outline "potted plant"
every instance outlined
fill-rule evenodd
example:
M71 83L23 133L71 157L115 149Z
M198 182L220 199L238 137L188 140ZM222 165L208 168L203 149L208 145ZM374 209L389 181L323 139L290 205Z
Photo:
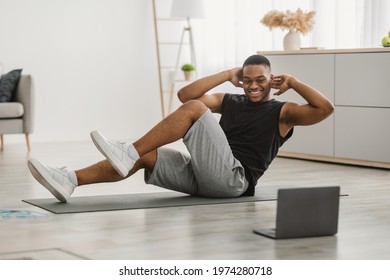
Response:
M185 79L187 81L191 79L191 75L193 70L194 72L195 68L192 64L186 63L188 64L184 64L181 68L181 69L184 73Z

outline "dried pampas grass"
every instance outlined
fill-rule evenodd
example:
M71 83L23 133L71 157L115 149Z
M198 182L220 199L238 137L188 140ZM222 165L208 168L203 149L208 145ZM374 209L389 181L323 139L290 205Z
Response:
M312 11L305 13L299 8L295 13L288 10L286 12L282 12L274 10L269 12L265 15L261 21L263 24L271 29L275 27L280 27L282 30L287 29L305 34L309 32L312 28L314 24L313 18L316 12Z

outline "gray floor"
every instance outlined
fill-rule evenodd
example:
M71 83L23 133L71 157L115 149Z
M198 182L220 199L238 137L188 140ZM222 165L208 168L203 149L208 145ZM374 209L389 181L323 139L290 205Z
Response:
M34 217L18 217L15 211L7 217L0 218L0 259L186 259L374 259L390 259L390 171L289 159L277 158L259 184L259 189L274 186L317 186L340 185L343 193L348 193L350 197L342 197L340 207L339 232L336 236L275 241L253 234L251 229L259 227L274 227L276 202L254 202L233 204L164 208L56 215L22 202L21 199L44 198L51 197L49 193L34 180L27 170L26 160L30 157L35 157L50 165L59 166L66 165L71 168L80 168L103 158L91 143L32 144L32 152L27 154L24 144L8 144L0 155L0 210L31 210ZM164 191L156 187L143 184L143 173L138 173L133 177L119 183L88 186L77 189L74 196L98 195Z

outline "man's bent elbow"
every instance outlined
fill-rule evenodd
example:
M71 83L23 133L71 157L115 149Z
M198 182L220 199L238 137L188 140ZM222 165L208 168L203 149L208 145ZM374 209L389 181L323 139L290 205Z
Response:
M330 102L328 102L322 109L322 115L323 115L322 119L325 119L329 117L334 111L334 105Z
M177 96L181 103L182 102L183 104L189 100L190 99L186 98L185 89L183 88L181 89L177 92Z
M325 110L327 114L327 117L331 115L334 111L334 105L330 102L329 102L326 107Z

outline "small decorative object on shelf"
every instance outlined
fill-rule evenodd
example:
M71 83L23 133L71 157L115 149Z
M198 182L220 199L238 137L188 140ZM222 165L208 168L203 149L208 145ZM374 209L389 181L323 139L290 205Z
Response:
M191 79L192 72L196 69L195 68L192 64L184 64L181 68L182 71L184 72L185 80L188 81Z
M382 46L385 47L390 47L390 30L388 33L388 36L383 37L382 42Z
M300 33L304 35L308 33L312 28L314 24L313 18L316 12L312 11L305 13L301 9L297 9L296 13L289 10L285 12L274 10L271 11L266 14L260 22L271 29L275 27L280 27L282 30L287 29L290 31L285 35L283 43L285 50L299 50L301 45L300 38Z

